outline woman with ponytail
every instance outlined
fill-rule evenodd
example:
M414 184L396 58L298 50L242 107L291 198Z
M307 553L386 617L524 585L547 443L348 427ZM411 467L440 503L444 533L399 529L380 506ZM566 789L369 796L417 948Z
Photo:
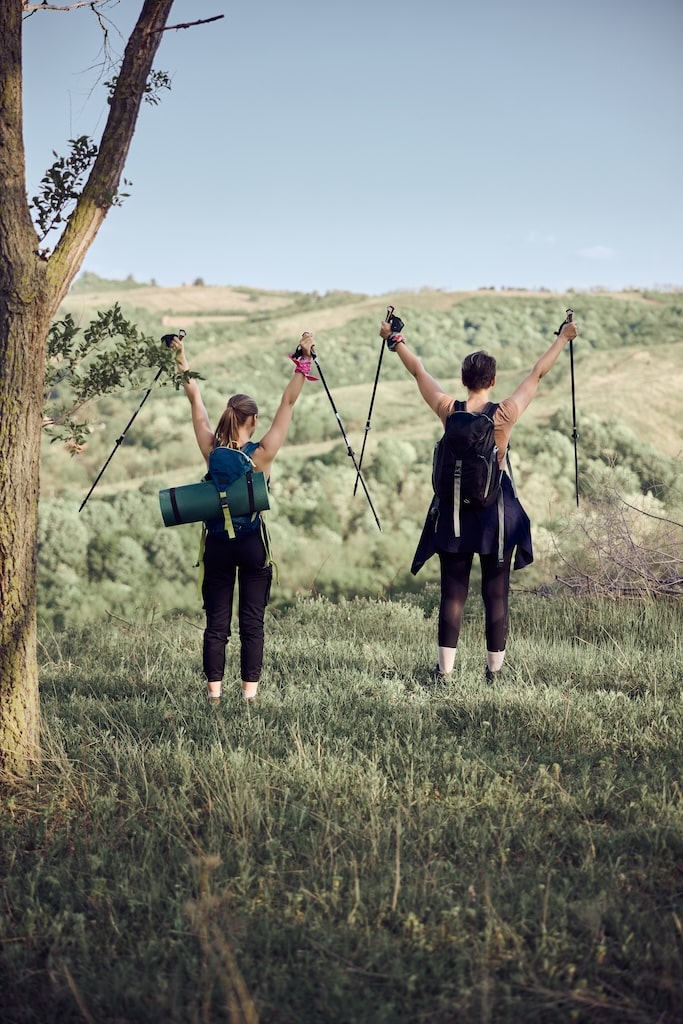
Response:
M238 616L240 636L240 656L243 700L250 702L255 698L263 664L265 610L269 599L272 577L272 570L263 527L229 539L223 532L207 534L204 552L202 592L206 617L203 645L203 665L207 683L207 697L211 703L218 703L221 697L226 645L230 636L235 581L238 583ZM313 336L305 331L299 343L300 358L293 357L294 371L286 387L270 427L258 443L252 440L258 426L258 407L253 399L243 394L232 395L214 431L211 426L196 378L185 378L183 384L190 405L193 427L199 448L209 468L212 451L222 448L231 448L241 452L252 463L253 469L269 478L273 462L284 442L291 422L294 406L310 374ZM170 347L175 350L178 369L184 373L190 370L182 340L176 336Z

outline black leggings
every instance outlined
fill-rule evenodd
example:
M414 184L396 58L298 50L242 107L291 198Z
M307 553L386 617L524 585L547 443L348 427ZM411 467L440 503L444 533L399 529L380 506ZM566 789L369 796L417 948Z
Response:
M273 567L265 565L267 555L260 530L256 530L244 538L224 542L208 534L204 556L204 577L202 589L206 619L203 646L203 665L207 681L223 680L226 644L231 634L234 588L236 577L238 582L238 619L240 638L240 664L242 681L259 682L263 663L265 610L269 600Z
M441 568L441 594L438 625L438 646L457 648L464 608L468 593L473 554L439 552ZM497 554L480 555L482 578L481 590L485 611L486 650L493 652L505 650L508 628L508 599L512 549L504 553L504 561L499 564Z

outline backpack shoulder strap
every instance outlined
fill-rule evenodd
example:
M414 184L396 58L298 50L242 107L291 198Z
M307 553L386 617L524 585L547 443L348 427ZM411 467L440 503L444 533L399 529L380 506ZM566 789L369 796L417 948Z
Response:
M492 418L500 403L489 402L482 408L481 413L482 413ZM463 412L467 411L467 405L466 401L456 401L453 402L452 412Z
M209 474L211 471L211 463L222 457L223 453L232 453L244 460L244 464L249 464L253 469L253 461L251 456L255 450L259 447L259 443L249 442L241 448L226 446L217 446L209 453Z

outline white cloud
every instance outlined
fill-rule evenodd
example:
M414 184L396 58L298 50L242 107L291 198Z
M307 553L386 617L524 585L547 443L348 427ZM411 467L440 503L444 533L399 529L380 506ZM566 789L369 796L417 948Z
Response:
M577 255L582 258L592 261L606 262L612 260L617 254L615 249L606 246L598 245L577 249Z

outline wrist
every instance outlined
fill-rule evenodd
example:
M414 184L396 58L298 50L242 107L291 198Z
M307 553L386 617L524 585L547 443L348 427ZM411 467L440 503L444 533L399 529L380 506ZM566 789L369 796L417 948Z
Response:
M295 367L293 376L302 375L306 380L315 381L319 379L310 373L312 363L312 359L303 355L292 355L289 356Z
M390 350L390 351L394 352L399 344L406 344L405 339L403 335L396 332L392 332L386 339L387 346Z

